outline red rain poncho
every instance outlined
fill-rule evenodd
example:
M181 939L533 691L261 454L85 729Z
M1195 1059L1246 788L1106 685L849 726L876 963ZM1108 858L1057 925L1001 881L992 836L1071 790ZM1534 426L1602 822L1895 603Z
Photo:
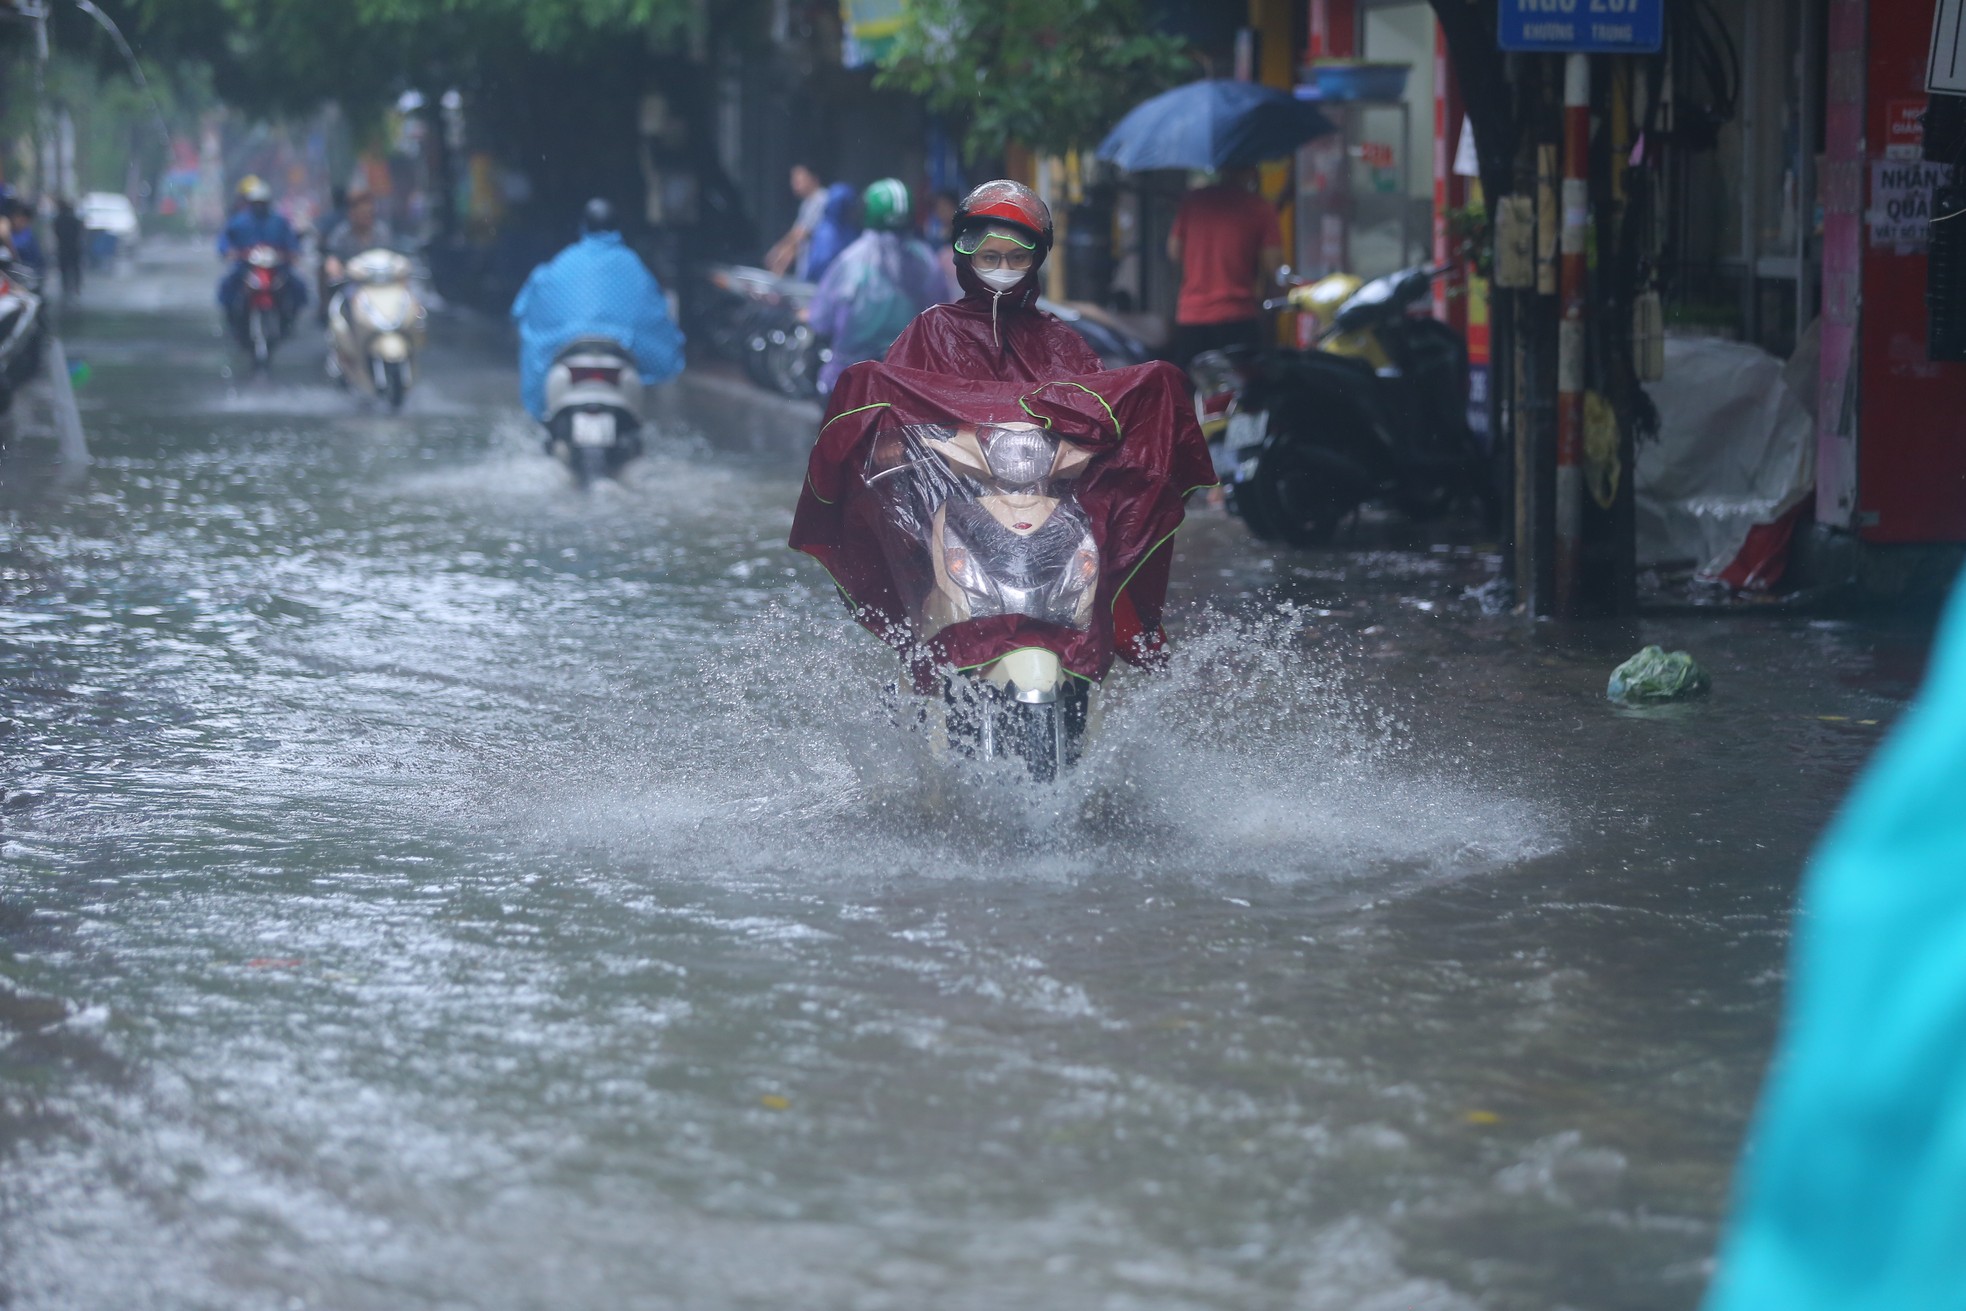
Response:
M1054 650L1066 668L1091 680L1104 677L1115 653L1137 665L1156 662L1165 640L1160 626L1174 533L1183 519L1185 493L1215 481L1210 456L1196 422L1186 376L1171 364L1155 363L1102 373L1081 340L1060 322L1023 308L999 318L1009 381L989 381L896 365L896 359L974 358L971 353L994 349L987 303L977 316L972 299L921 314L883 364L863 363L846 370L832 394L795 516L789 544L826 566L862 623L912 660L917 689L933 690L935 665L971 668L1024 646ZM888 506L867 484L866 473L876 438L920 425L1039 424L1053 435L1093 454L1069 491L1097 544L1098 573L1090 620L1084 629L1013 613L961 619L920 643L882 538ZM1044 365L1052 359L1090 366L1069 377ZM1052 334L1070 337L1076 345L1051 351Z
M1034 382L1095 373L1104 368L1101 360L1081 336L1066 324L1034 307L1039 294L1036 268L1014 289L998 298L983 285L965 258L957 259L957 277L965 297L951 304L932 307L918 315L894 342L884 359L885 364L938 373L961 379Z

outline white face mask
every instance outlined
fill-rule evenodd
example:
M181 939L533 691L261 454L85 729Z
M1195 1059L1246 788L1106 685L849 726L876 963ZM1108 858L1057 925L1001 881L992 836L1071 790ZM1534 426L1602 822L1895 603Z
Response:
M1007 293L1023 281L1030 270L997 269L991 270L972 269L976 275L984 284L997 293Z

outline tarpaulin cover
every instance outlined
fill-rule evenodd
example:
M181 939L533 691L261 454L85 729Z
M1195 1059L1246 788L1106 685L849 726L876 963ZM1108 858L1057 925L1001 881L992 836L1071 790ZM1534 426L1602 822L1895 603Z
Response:
M1731 1221L1705 1309L1717 1311L1966 1311L1966 878L1966 581L1963 577L1952 598L1921 694L1862 775L1819 848L1801 889L1783 1030L1740 1171Z
M1664 380L1647 387L1660 415L1659 437L1638 447L1634 485L1639 562L1643 564L1695 563L1702 575L1745 589L1762 588L1780 580L1794 511L1814 490L1815 425L1804 398L1786 382L1783 361L1753 345L1708 338L1667 338Z
M1165 362L1042 381L983 381L870 362L847 369L837 385L810 460L789 543L824 564L866 627L915 660L917 687L928 687L928 663L972 668L1023 646L1054 650L1068 670L1088 678L1103 678L1115 653L1135 664L1152 664L1165 641L1160 628L1173 535L1182 520L1185 493L1215 481L1210 456L1196 422L1184 373ZM1094 454L1072 489L1099 549L1099 573L1091 626L1084 631L1022 615L999 615L956 622L919 646L880 540L882 499L867 488L864 472L876 435L896 427L1034 423ZM947 305L921 318L962 308Z

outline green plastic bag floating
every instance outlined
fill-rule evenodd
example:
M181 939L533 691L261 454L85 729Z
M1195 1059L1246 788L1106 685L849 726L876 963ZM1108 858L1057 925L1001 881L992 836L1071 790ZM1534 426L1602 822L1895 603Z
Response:
M1607 696L1610 701L1626 704L1638 704L1674 700L1703 694L1710 689L1710 678L1689 653L1683 650L1667 653L1659 645L1649 645L1612 671L1607 686Z

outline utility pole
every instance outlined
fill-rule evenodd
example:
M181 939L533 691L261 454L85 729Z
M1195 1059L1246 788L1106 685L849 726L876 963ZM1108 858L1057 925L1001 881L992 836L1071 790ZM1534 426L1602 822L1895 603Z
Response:
M1580 577L1582 569L1583 491L1582 455L1586 382L1588 277L1586 231L1590 209L1588 189L1590 89L1590 56L1576 52L1565 56L1564 79L1563 174L1561 187L1560 270L1559 276L1561 312L1557 359L1558 402L1555 501L1556 520L1556 612L1559 618L1577 618L1580 610Z
M52 141L50 117L47 104L46 71L50 56L47 0L22 0L18 7L21 16L34 24L36 52L34 78L35 104L36 190L44 195L48 188L47 172L55 154Z

